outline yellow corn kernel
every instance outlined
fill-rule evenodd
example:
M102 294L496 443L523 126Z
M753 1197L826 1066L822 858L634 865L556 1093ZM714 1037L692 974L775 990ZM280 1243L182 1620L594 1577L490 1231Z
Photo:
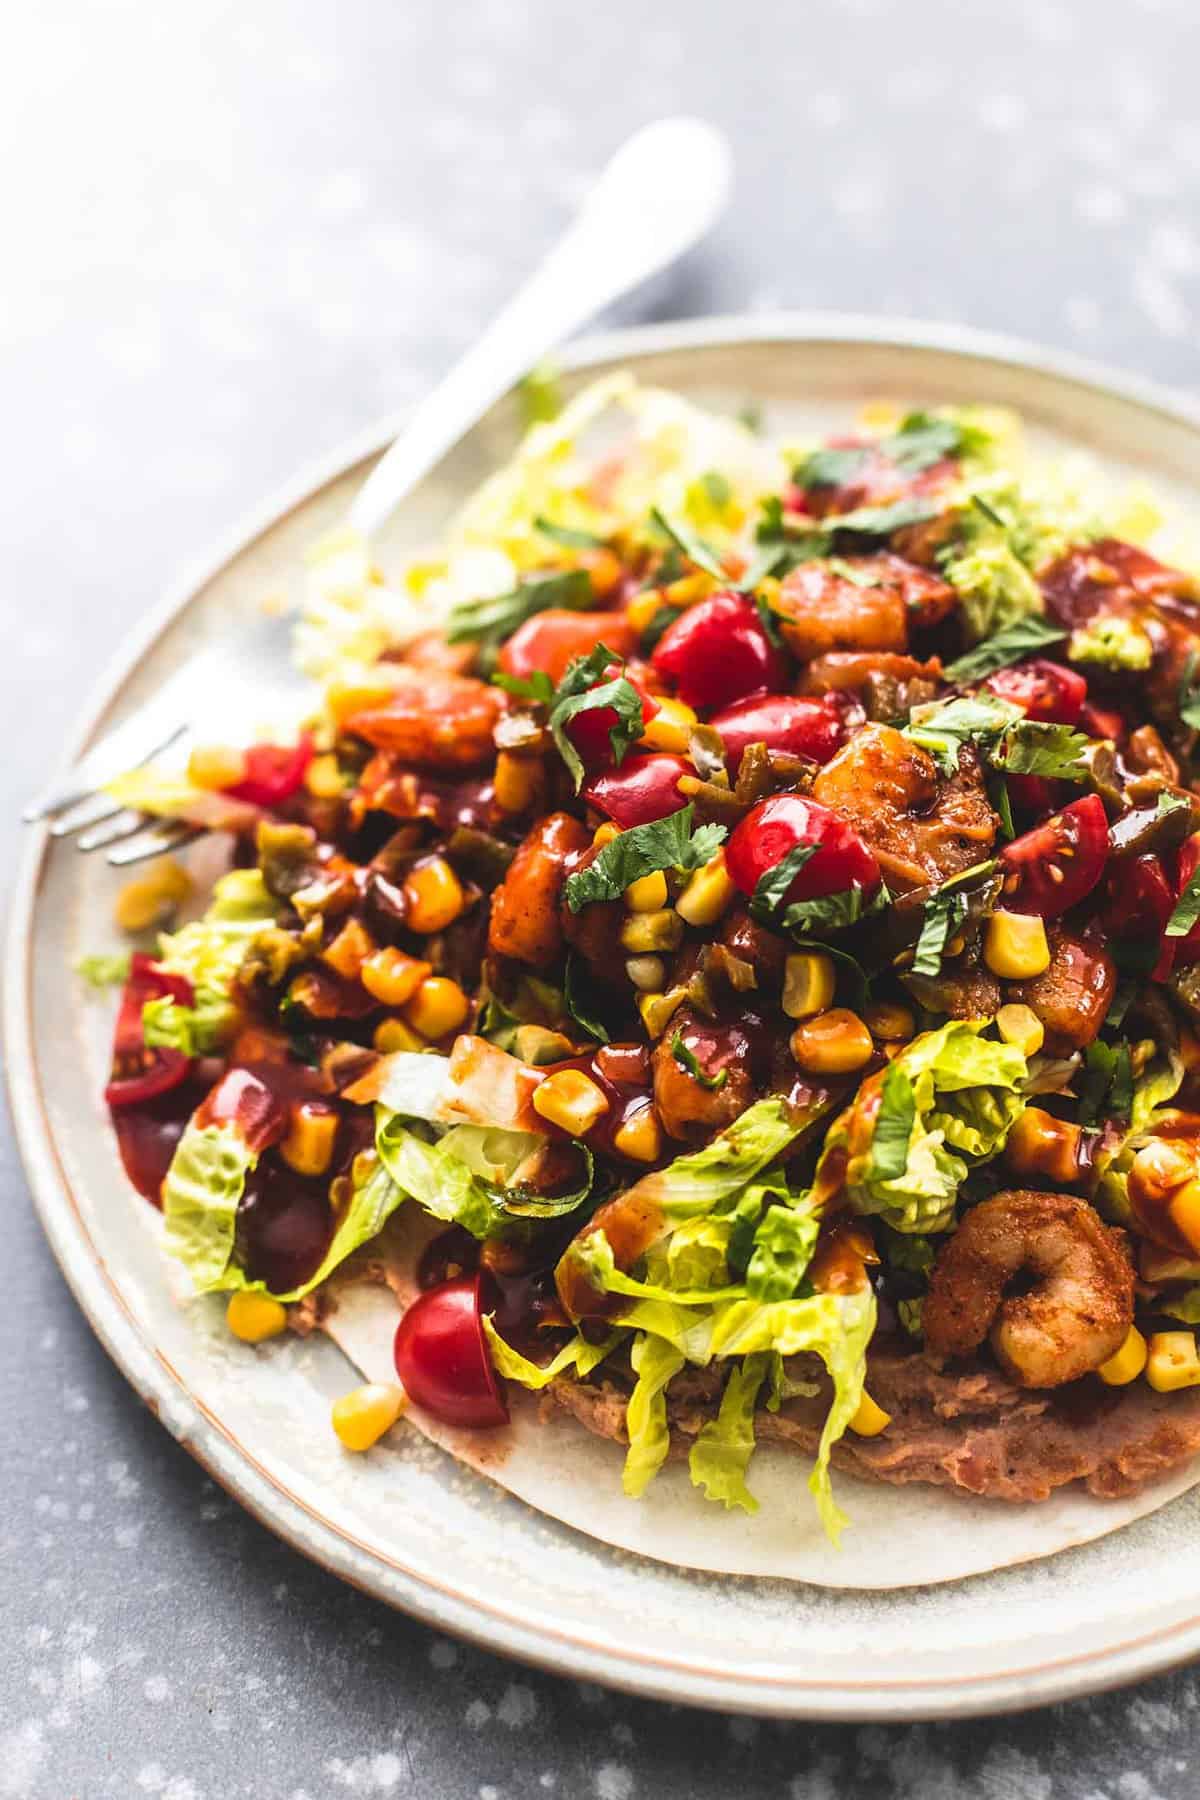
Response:
M800 1019L824 1012L832 1006L835 990L835 972L832 959L823 952L795 952L786 957L782 1001L782 1010L789 1018Z
M626 619L632 630L640 637L649 627L655 616L664 604L662 593L658 589L650 588L634 596L626 609Z
M1005 979L1022 980L1038 976L1050 966L1050 952L1043 920L1036 914L1015 913L999 910L992 914L988 922L984 948L984 961L993 973Z
M404 1011L407 1022L426 1039L435 1040L459 1030L467 1018L470 1008L469 999L457 982L445 977L431 976L423 981Z
M836 1008L802 1022L793 1033L790 1041L792 1054L798 1065L810 1073L823 1074L847 1073L862 1067L875 1054L873 1041L864 1021L848 1009Z
M560 1070L546 1077L533 1091L533 1105L538 1114L574 1137L584 1135L608 1109L609 1103L600 1087L580 1070Z
M613 1147L622 1155L634 1161L649 1163L657 1161L661 1153L661 1134L657 1117L652 1106L644 1106L631 1116L613 1135Z
M1159 1392L1169 1392L1200 1384L1200 1358L1197 1354L1195 1333L1191 1331L1180 1330L1152 1334L1149 1340L1146 1367L1146 1378L1151 1387Z
M406 924L415 932L424 935L443 930L461 915L467 901L461 884L451 865L441 856L435 856L411 870L402 887L406 904Z
M676 904L677 913L689 925L700 927L715 924L724 914L733 900L736 890L726 868L723 852L719 851L706 865L694 873Z
M625 965L626 973L633 986L643 993L649 994L663 991L666 978L666 968L663 958L653 955L641 955L628 958Z
M900 424L902 416L899 410L893 402L881 400L865 402L859 409L858 422L865 430L875 433L890 433L896 431Z
M1079 1179L1081 1130L1078 1125L1057 1118L1040 1108L1030 1105L1018 1117L1007 1139L1004 1154L1009 1169L1017 1174L1045 1176L1065 1186L1070 1186Z
M1177 1143L1153 1137L1135 1155L1130 1171L1128 1184L1133 1203L1149 1210L1162 1205L1169 1195L1189 1181L1194 1173L1194 1164Z
M707 597L713 590L716 584L713 578L702 572L683 577L661 590L663 602L676 607L688 607Z
M308 793L317 799L336 799L345 791L345 783L335 754L329 753L314 757L306 772L305 786Z
M384 1055L400 1052L416 1052L425 1048L425 1041L401 1019L388 1019L381 1022L375 1029L372 1040L374 1049Z
M602 848L620 835L620 827L609 821L600 825L596 830L593 836L593 847Z
M344 1448L354 1452L366 1452L395 1424L407 1406L407 1397L400 1386L384 1384L365 1384L340 1397L333 1405L331 1415L333 1429Z
M315 1177L325 1173L331 1161L339 1123L337 1113L331 1108L310 1102L302 1102L292 1110L287 1131L279 1146L281 1157L295 1172L303 1176Z
M875 1039L887 1043L904 1043L911 1039L916 1029L916 1021L911 1009L899 1002L882 1001L870 1005L864 1009L863 1018Z
M631 913L655 913L665 908L669 899L665 875L660 869L636 880L624 891L625 906Z
M649 1037L654 1040L661 1036L674 1013L686 996L686 990L681 986L662 993L644 993L639 996L637 1005Z
M541 1066L565 1060L574 1055L574 1046L568 1038L559 1032L537 1024L524 1024L517 1028L515 1034L515 1047L517 1056L523 1061L534 1066Z
M287 1328L287 1311L281 1303L265 1295L248 1292L240 1292L232 1295L226 1308L226 1322L231 1333L243 1342L257 1344L280 1334Z
M698 723L697 716L693 709L677 699L661 698L658 702L659 710L646 726L640 743L653 750L681 754L686 753L692 731Z
M540 758L501 751L497 758L494 780L496 804L504 813L517 814L533 810L540 802L544 788L544 766Z
M192 881L186 870L171 857L152 865L146 873L125 884L118 893L114 907L114 919L119 928L130 934L140 933L163 921L192 891Z
M396 691L396 678L388 672L388 665L382 664L348 678L334 681L327 687L325 697L326 709L333 723L339 730L355 715L385 705Z
M1168 1214L1172 1223L1193 1251L1200 1253L1200 1180L1190 1179L1171 1198L1168 1208Z
M216 745L212 746L198 745L189 754L187 769L188 780L194 785L209 790L219 790L234 786L245 778L246 766L245 754L241 749L231 746Z
M871 1437L881 1434L891 1421L891 1415L885 1412L870 1396L864 1389L858 1408L848 1424L848 1429L860 1436Z
M387 946L374 951L363 963L359 972L360 979L369 993L382 1004L389 1006L403 1006L412 998L422 983L432 973L431 964L409 956L395 947Z
M620 943L625 950L634 955L651 954L678 948L683 936L683 922L677 911L668 908L652 912L630 913L624 921L620 933Z
M1146 1366L1148 1355L1147 1341L1136 1326L1132 1326L1118 1351L1098 1367L1097 1374L1106 1385L1117 1386L1125 1385L1137 1378Z
M1027 1059L1042 1049L1045 1035L1044 1025L1030 1007L1021 1003L1009 1003L1000 1007L994 1020L1003 1041L1019 1049Z
M338 974L349 980L356 979L376 948L374 941L361 921L356 918L349 918L330 944L321 953L321 959Z

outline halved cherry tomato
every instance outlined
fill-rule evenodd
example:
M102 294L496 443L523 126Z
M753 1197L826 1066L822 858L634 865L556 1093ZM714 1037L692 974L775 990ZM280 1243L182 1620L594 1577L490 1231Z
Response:
M555 683L561 680L572 659L589 654L602 642L618 657L629 657L636 647L636 636L623 611L581 612L550 608L527 620L504 645L499 656L499 666L506 674L526 678L538 671L546 672Z
M475 1274L445 1282L420 1294L406 1310L395 1334L394 1359L397 1375L412 1401L443 1422L471 1428L494 1428L508 1423L509 1414L503 1386L493 1366L480 1319L484 1308L483 1275Z
M1108 851L1108 825L1102 801L1094 793L1078 800L1002 849L999 858L1006 875L1001 905L1008 910L1036 913L1045 918L1053 918L1068 910L1094 888L1103 873Z
M566 725L566 733L588 767L595 768L613 762L610 732L619 723L617 710L609 705L577 713ZM648 691L643 677L628 666L622 668L615 663L609 665L595 686L604 685L620 675L630 682L641 698L643 725L647 725L660 711L659 703Z
M193 988L185 978L162 971L152 957L140 952L133 954L115 1029L110 1079L103 1096L110 1107L119 1108L154 1100L185 1081L192 1063L181 1051L166 1047L146 1047L142 1012L147 1001L169 996L183 1005L192 1005Z
M990 692L1022 709L1030 719L1040 722L1059 723L1074 726L1078 722L1087 699L1087 685L1085 679L1072 669L1046 659L1035 659L1020 665L1000 670L989 676L984 685Z
M779 695L768 695L739 701L717 713L708 721L722 738L731 768L735 773L745 749L752 743L763 743L769 748L804 756L824 765L842 745L846 734L846 709L827 697L820 700Z
M582 789L584 799L624 829L656 820L678 811L688 799L678 788L680 777L696 774L691 765L679 756L662 753L627 755L620 766L593 776Z
M730 877L742 893L752 896L760 878L800 845L817 845L817 851L802 867L785 896L787 902L820 897L856 887L869 895L880 885L881 876L875 857L851 825L828 807L795 794L782 794L760 801L737 826L725 847L726 864Z
M1164 939L1163 934L1177 897L1158 857L1152 854L1145 854L1129 860L1115 863L1106 878L1104 907L1100 916L1105 929L1116 939L1131 939L1150 944L1161 942L1160 957L1152 972L1153 979L1165 980L1175 963L1178 944L1187 940ZM1196 952L1200 955L1200 937L1198 933Z
M304 732L293 746L262 744L251 746L245 753L245 773L241 781L223 790L228 796L268 809L279 806L300 789L313 755L313 740L311 734Z
M787 683L788 659L768 638L753 601L744 595L725 591L689 608L665 631L652 656L655 671L675 683L680 698L688 705L702 709L719 708L762 690L779 690Z

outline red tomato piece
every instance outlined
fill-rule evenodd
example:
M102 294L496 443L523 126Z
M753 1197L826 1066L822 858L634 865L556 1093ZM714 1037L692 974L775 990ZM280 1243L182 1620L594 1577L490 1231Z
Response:
M185 1081L192 1063L182 1052L168 1047L146 1047L142 1012L147 1001L169 996L183 1005L192 1005L193 989L185 978L162 971L150 956L140 952L133 954L115 1029L110 1079L105 1090L105 1103L116 1109L155 1100Z
M681 777L695 774L693 767L681 757L664 754L629 754L620 766L593 776L582 789L584 799L623 829L657 820L677 811L687 803L687 796L680 791L678 784Z
M688 705L701 709L721 708L755 693L784 688L788 674L788 658L769 640L753 601L741 593L721 592L687 609L664 633L653 654L652 663L658 673L675 684L680 698Z
M405 1311L394 1337L394 1359L397 1375L412 1401L443 1422L471 1428L494 1428L508 1423L509 1415L503 1387L494 1369L482 1326L483 1276L476 1274L445 1282L420 1294Z
M288 1103L283 1094L275 1092L260 1076L245 1068L234 1068L227 1072L197 1112L197 1123L202 1126L232 1125L249 1149L258 1154L281 1139L286 1132L289 1115Z
M1045 659L1036 659L1015 667L999 670L988 677L984 685L990 692L1022 709L1030 719L1040 722L1077 725L1087 699L1087 684L1083 677L1072 669Z
M1126 724L1120 712L1111 709L1101 708L1090 702L1083 709L1080 720L1081 728L1091 736L1111 740L1119 744L1126 736Z
M586 656L602 642L619 658L627 658L636 648L636 636L623 612L580 612L550 608L527 620L504 645L499 656L499 668L508 674L526 679L538 670L546 673L556 683L561 680L569 664L578 656Z
M824 765L842 745L846 734L846 709L828 698L814 699L777 695L768 695L739 701L717 713L708 721L722 738L732 768L735 773L745 749L752 743L764 743L768 748L804 756Z
M1007 875L1001 905L1008 910L1036 913L1045 918L1057 917L1084 898L1102 877L1108 853L1108 826L1103 804L1094 793L1078 800L1002 849L999 859Z
M578 713L566 725L566 733L588 767L595 768L614 761L610 733L619 721L616 708L609 706L595 708ZM648 725L660 710L659 703L647 690L643 679L628 667L622 668L615 663L609 665L595 686L604 685L622 674L637 691L642 701L643 726Z
M1055 788L1053 783L1042 776L1027 774L1013 774L1004 776L1011 804L1014 809L1028 816L1035 817L1050 811L1055 804Z
M742 893L752 896L760 878L800 845L817 845L816 853L803 865L785 896L786 903L820 897L857 887L869 895L880 885L881 876L875 857L852 826L829 807L795 794L782 794L760 801L738 825L725 846L726 863L730 877Z
M1200 955L1200 928L1196 927L1184 940L1164 939L1163 934L1177 897L1157 855L1145 854L1128 861L1116 864L1106 879L1104 909L1100 917L1106 929L1114 938L1138 940L1150 944L1161 942L1160 957L1151 973L1154 980L1165 980L1175 965L1179 946L1186 946L1194 933L1196 939L1195 954Z
M242 780L223 790L230 797L267 809L278 807L300 789L313 755L313 741L310 733L304 731L293 746L254 745L245 752L245 773Z

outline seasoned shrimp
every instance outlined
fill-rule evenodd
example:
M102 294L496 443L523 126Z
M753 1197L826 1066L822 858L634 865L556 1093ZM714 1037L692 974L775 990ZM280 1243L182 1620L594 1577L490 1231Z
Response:
M1105 1225L1087 1202L1071 1195L1019 1190L1000 1193L971 1210L937 1257L922 1317L927 1347L941 1356L968 1356L988 1336L1001 1368L1020 1386L1046 1388L1072 1381L1096 1369L1119 1349L1132 1325L1134 1276L1121 1233Z

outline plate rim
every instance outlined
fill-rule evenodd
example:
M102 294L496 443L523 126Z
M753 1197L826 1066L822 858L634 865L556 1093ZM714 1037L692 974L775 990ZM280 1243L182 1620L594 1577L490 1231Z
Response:
M932 1677L867 1685L703 1668L583 1639L570 1627L547 1634L547 1622L501 1614L479 1597L457 1594L359 1544L266 1472L196 1396L139 1327L92 1241L78 1208L43 1107L33 1051L33 913L51 838L43 825L28 834L12 892L2 972L6 1083L18 1149L41 1225L73 1296L98 1339L135 1391L209 1474L262 1524L328 1572L439 1630L555 1672L670 1701L774 1716L859 1722L980 1716L1053 1703L1110 1688L1169 1668L1200 1652L1200 1616L1103 1648L1071 1654L1049 1663L980 1676ZM772 342L910 348L967 356L1043 375L1153 412L1200 433L1200 403L1174 396L1163 384L1022 339L938 322L836 312L773 312L688 319L602 332L583 339L557 357L565 373L580 374L599 364L676 352ZM241 552L338 477L379 450L395 435L406 415L393 412L310 463L169 584L166 594L123 638L89 692L61 763L68 768L90 740L124 683L192 599Z

